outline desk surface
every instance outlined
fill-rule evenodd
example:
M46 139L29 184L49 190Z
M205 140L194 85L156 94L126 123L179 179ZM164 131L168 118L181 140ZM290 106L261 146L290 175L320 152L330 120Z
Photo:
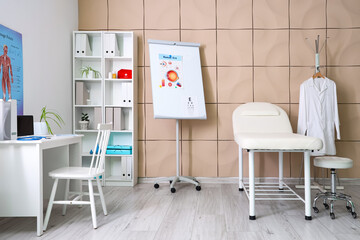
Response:
M5 146L14 145L33 145L37 144L40 145L41 149L51 148L68 144L71 144L80 142L83 135L70 134L68 135L59 135L49 136L50 138L49 139L45 139L28 141L10 140L4 141L0 141L0 146L7 145Z

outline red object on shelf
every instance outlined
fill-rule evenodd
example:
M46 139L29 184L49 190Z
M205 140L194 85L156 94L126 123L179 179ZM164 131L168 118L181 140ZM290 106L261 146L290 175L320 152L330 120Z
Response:
M132 79L132 70L128 69L120 69L118 72L118 78L121 79Z

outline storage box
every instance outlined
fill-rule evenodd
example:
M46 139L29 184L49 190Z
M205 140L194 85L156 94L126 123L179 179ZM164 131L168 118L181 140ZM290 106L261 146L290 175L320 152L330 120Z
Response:
M122 69L118 71L118 78L121 79L132 79L132 70L128 69Z

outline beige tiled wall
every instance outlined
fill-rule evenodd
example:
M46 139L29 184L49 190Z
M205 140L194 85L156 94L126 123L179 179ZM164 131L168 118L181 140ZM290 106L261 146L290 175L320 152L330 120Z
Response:
M323 67L322 72L337 83L337 87L342 139L336 143L338 155L350 157L355 161L354 168L340 172L341 177L360 177L360 107L360 0L158 0L79 0L79 30L132 30L138 36L139 94L138 104L139 118L139 176L144 177L171 176L175 174L175 120L154 120L153 115L149 61L147 39L154 39L196 42L202 43L200 48L206 105L208 116L206 121L193 120L181 122L181 172L187 175L211 177L229 177L238 175L237 145L233 141L231 116L233 111L239 104L251 101L265 101L274 103L285 109L289 115L294 131L296 131L299 91L299 85L313 74L314 56L311 48L317 35L321 35L321 42L328 36L328 41L321 53L320 62ZM256 161L256 175L268 177L278 175L276 154L258 154ZM301 154L285 154L285 176L298 177L301 163ZM244 168L248 167L245 153Z

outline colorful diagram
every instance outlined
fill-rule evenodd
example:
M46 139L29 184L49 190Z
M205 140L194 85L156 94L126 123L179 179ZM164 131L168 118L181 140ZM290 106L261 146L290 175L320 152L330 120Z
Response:
M159 61L161 74L161 78L160 80L161 84L158 86L161 88L168 88L181 89L183 88L182 73L182 56L159 54Z
M174 82L178 80L179 78L177 72L173 70L171 70L167 72L167 79L172 82Z

